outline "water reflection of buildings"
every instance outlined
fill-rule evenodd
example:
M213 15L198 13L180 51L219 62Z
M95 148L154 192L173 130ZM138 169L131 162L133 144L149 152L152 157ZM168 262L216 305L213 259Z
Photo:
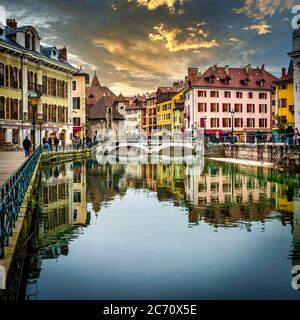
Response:
M101 212L101 208L109 205L117 197L123 197L129 188L150 190L156 194L158 201L171 203L175 206L182 208L187 212L187 221L190 227L202 221L211 225L215 228L224 227L240 227L250 232L253 222L260 222L261 230L265 228L265 221L277 219L284 225L291 224L293 235L293 247L290 254L293 264L300 264L300 185L299 176L285 174L262 168L253 168L209 162L204 167L182 163L171 162L115 164L104 163L100 165L95 159L84 162L75 162L45 169L42 179L42 187L41 198L42 212L38 227L38 232L32 257L31 279L38 278L41 266L42 259L56 259L61 255L68 255L68 241L77 237L81 231L81 226L88 225L90 220L90 215L87 211L87 206L92 205L92 211L97 214Z
M42 260L49 259L57 259L62 255L67 256L69 251L69 241L79 236L82 230L78 227L88 225L90 220L90 215L87 211L86 198L86 171L84 162L76 162L72 163L68 163L57 166L44 168L41 180L41 193L39 199L39 203L41 210L36 222L34 238L29 249L29 254L30 258L29 265L29 276L28 274L29 283L33 283L39 277L42 265ZM31 295L27 291L27 296Z

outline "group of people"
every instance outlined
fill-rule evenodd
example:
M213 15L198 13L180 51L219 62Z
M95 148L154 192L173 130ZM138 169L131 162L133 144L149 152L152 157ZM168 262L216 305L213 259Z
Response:
M300 145L300 134L298 128L293 128L293 127L290 123L286 129L286 132L285 132L288 144L291 145Z
M43 149L48 151L52 151L54 149L56 151L58 151L59 147L59 142L60 144L59 138L58 140L57 136L51 137L51 135L48 139L45 137L44 136L42 141L43 145Z

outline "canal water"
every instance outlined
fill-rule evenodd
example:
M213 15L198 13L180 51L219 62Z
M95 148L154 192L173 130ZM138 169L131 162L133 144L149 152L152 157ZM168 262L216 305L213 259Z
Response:
M22 299L300 299L300 292L292 288L292 267L300 264L300 175L264 168L259 168L209 161L175 161L160 159L154 163L126 162L113 163L91 159L43 168L39 201L40 211L28 251L27 271L23 275L26 286Z

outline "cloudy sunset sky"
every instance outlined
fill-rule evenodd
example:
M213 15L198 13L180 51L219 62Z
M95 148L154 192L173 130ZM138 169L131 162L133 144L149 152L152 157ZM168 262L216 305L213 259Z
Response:
M57 2L46 0L41 1L35 0L1 0L1 5L6 8L6 18L15 18L20 25L29 24L35 26L42 38L42 44L47 46L68 47L68 61L76 66L82 65L84 70L91 73L96 69L101 83L106 84L117 94L121 91L127 95L153 91L160 85L170 85L173 81L183 79L188 66L199 67L202 72L210 65L228 65L238 67L250 64L255 67L265 64L268 71L278 75L282 66L287 66L289 62L287 52L291 50L292 42L292 33L291 20L293 16L291 9L298 2L293 0L97 0L61 0Z

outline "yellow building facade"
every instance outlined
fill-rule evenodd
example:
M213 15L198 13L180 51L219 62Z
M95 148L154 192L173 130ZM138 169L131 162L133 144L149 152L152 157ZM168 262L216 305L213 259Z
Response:
M71 102L71 81L75 70L67 61L67 52L66 47L59 50L55 47L45 48L40 45L41 38L35 28L30 26L18 27L16 20L8 19L7 26L0 24L0 122L0 143L21 145L26 135L30 138L32 143L39 144L42 138L55 135L61 140L61 144L69 143L72 131Z
M184 109L184 94L187 89L188 88L181 88L175 95L172 99L171 103L172 113L172 132L175 133L180 133L183 131L184 123L183 113Z
M294 88L293 73L291 70L287 75L284 68L283 68L282 77L280 78L274 83L276 87L276 109L275 114L276 112L277 125L285 127L289 124L294 126L295 122L294 111Z

